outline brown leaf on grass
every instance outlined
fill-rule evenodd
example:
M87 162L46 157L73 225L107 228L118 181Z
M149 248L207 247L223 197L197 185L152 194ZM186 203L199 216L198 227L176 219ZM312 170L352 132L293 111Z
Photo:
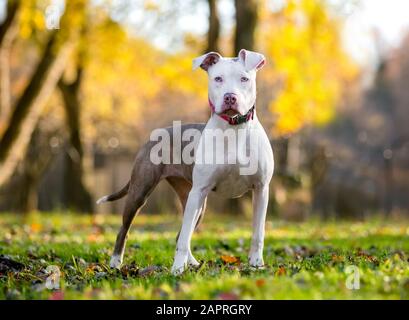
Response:
M336 254L332 254L331 260L334 262L342 262L344 261L344 257Z
M90 263L87 267L85 271L85 272L89 273L93 273L102 272L103 270L103 269L99 264L95 263Z
M357 257L358 256L366 258L364 259L370 262L375 263L375 264L379 262L377 258L369 253L369 252L365 250L359 249L357 253Z
M158 271L160 271L161 268L158 266L149 266L147 267L139 270L138 275L143 277L152 275L154 273Z
M121 274L125 277L132 276L138 276L139 272L139 268L137 267L135 263L133 263L129 265L124 265L120 270Z
M223 255L220 257L222 261L226 264L236 264L240 263L240 259L236 257L227 255Z
M278 276L282 276L286 274L286 270L284 266L279 266L279 267L276 272L275 274Z
M365 257L367 261L371 262L375 264L378 264L379 262L377 257L370 255Z
M266 282L265 279L257 279L255 283L257 287L262 287L264 286Z
M95 243L96 242L101 242L103 240L103 236L101 234L97 233L92 233L88 235L87 240L89 242Z
M31 231L34 232L38 232L42 230L42 225L38 223L32 223L30 226Z

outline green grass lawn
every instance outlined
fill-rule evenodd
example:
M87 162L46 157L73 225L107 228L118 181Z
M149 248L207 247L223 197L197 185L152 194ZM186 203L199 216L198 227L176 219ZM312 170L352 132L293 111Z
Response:
M264 255L266 266L261 271L248 267L247 260L251 231L251 221L241 218L207 215L200 230L194 235L192 242L193 255L203 264L197 269L188 271L178 278L169 273L175 247L175 237L182 218L175 216L157 216L139 215L135 220L129 236L122 271L110 270L107 264L121 220L121 216L104 216L92 217L61 213L57 214L32 214L26 217L8 214L0 215L0 277L0 299L252 299L409 299L409 221L398 221L388 222L377 220L366 222L323 222L291 223L268 219ZM56 266L61 270L60 290L50 290L45 287L46 278L55 275L55 271L47 271L50 265ZM352 265L359 271L360 289L351 290L346 287L348 275L346 268ZM10 266L8 258L23 265Z

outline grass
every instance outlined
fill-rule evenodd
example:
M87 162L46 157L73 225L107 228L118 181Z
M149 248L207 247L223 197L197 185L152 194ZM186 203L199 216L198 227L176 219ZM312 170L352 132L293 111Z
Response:
M0 263L0 299L250 299L409 299L409 220L391 221L374 220L366 222L319 222L293 223L267 220L264 257L266 265L262 270L251 269L246 263L251 233L251 222L246 219L207 215L200 231L194 234L192 245L194 255L203 264L197 269L188 271L178 278L169 274L175 247L175 237L180 224L180 217L139 215L135 220L129 236L123 267L120 271L110 270L107 264L121 220L120 216L103 216L91 217L65 213L43 214L35 213L25 217L7 214L0 215L0 253L4 257L24 264L14 268ZM360 288L356 290L347 289L346 283L349 276L345 269L353 264L359 271ZM56 265L60 271L60 289L49 290L45 285L46 279L59 274L50 267Z

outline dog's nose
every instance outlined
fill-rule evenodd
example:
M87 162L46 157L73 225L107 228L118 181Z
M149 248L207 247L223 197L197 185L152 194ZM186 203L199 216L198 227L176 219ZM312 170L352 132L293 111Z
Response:
M224 96L224 102L227 106L231 106L236 104L237 100L237 96L235 94L231 93L226 93Z

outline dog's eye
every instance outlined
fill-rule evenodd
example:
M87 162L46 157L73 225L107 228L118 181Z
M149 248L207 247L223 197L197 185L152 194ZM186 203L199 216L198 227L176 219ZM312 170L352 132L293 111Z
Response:
M245 82L249 81L249 78L243 76L242 78L241 76L241 82Z
M217 82L222 82L223 81L222 77L218 76L213 79Z

